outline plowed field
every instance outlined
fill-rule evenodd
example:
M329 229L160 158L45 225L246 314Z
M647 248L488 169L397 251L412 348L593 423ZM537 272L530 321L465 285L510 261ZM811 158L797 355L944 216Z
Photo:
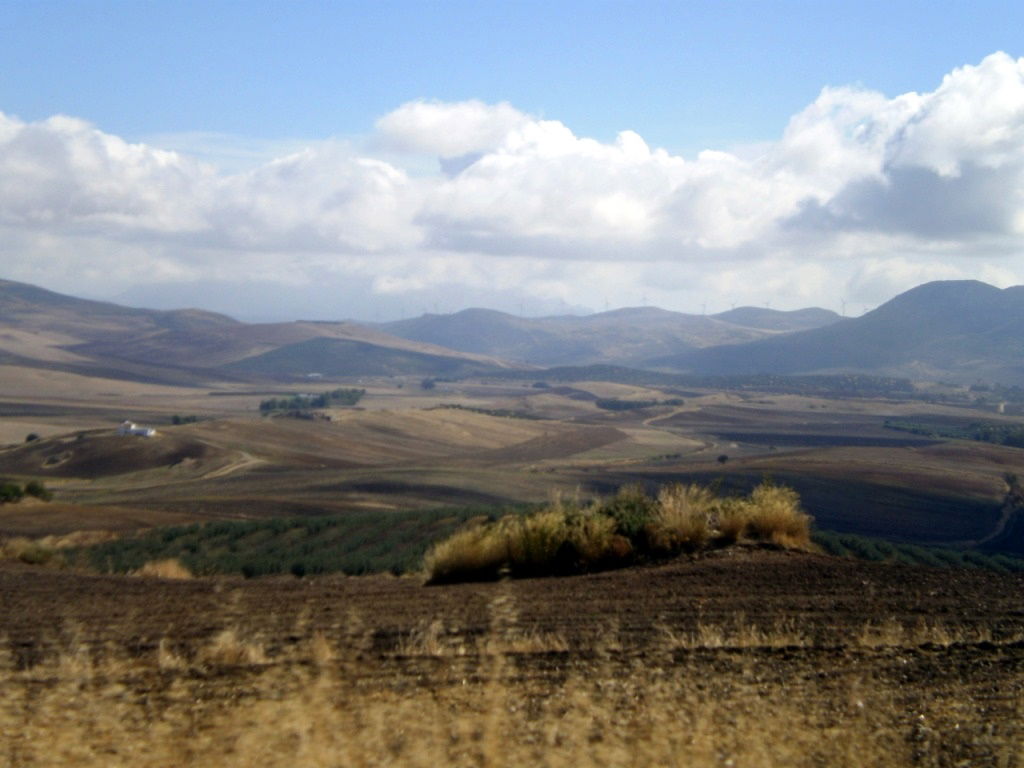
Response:
M412 578L377 577L267 580L114 578L5 565L0 571L0 615L4 618L5 696L0 709L0 742L10 765L521 765L1021 765L1024 758L1024 578L970 571L941 571L767 551L735 551L725 556L570 578L424 588Z

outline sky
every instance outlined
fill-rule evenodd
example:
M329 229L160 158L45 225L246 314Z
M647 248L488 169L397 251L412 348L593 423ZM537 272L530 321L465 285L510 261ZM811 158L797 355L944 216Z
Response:
M929 279L979 279L1002 287L1024 283L1024 3L876 2L454 2L195 2L0 0L0 276L82 296L161 308L197 306L248 320L335 319L385 320L481 305L532 316L646 305L699 314L749 304L787 310L818 305L855 316Z

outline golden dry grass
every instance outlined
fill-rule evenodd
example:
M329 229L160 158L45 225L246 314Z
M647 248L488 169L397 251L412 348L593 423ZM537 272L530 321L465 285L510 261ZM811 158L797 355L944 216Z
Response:
M193 573L176 558L168 558L145 563L130 574L139 577L147 577L176 580L185 580L193 578Z
M711 517L716 501L714 494L707 488L692 484L686 485L674 484L661 488L658 494L656 510L653 524L655 535L665 539L663 546L668 549L677 550L681 548L698 549L704 546L712 536Z
M765 540L787 549L809 550L811 546L810 531L811 518L801 509L799 496L793 489L762 482L751 493L748 501L749 517L747 523L750 534L755 538Z
M958 695L934 696L863 668L829 668L821 675L796 664L793 679L758 677L758 654L767 648L814 648L814 641L790 620L761 628L738 617L722 623L702 621L693 632L665 632L660 648L648 649L641 664L629 661L638 648L623 649L612 625L590 654L574 655L562 636L537 634L520 625L517 607L507 594L492 602L489 635L460 651L455 629L437 621L417 628L390 654L367 654L372 627L354 618L346 632L314 630L303 641L272 657L232 628L216 634L191 654L172 650L167 639L152 658L94 649L76 638L34 667L17 670L0 642L0 677L6 694L0 704L0 757L17 768L208 766L243 768L367 766L499 768L527 765L582 768L604 766L939 766L958 764L1021 765L1024 673L1007 666L1008 716L998 722L963 689ZM886 642L907 650L923 636L892 621L865 627L865 638L880 630ZM564 675L523 674L531 658L547 659L553 653L565 659ZM954 641L972 639L955 625L932 624L925 634ZM850 650L870 654L874 643L847 636ZM705 660L718 650L723 663L712 669Z
M474 523L433 546L425 555L424 570L427 583L491 579L506 571L516 576L576 572L626 565L638 559L698 551L711 545L724 546L748 540L784 548L811 551L811 518L801 510L799 496L792 489L765 482L757 486L747 498L717 498L710 489L696 485L672 485L663 487L653 501L640 486L624 486L610 501L585 504L556 496L547 506L526 516L509 516L495 523Z

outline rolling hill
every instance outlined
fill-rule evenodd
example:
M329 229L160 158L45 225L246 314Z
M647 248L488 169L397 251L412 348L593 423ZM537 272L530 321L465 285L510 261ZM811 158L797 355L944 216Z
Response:
M396 336L467 352L498 357L536 365L583 365L597 363L637 365L652 357L675 354L712 346L742 343L783 333L821 326L838 321L838 315L824 309L808 309L791 312L746 307L711 316L683 314L650 307L620 309L586 316L559 316L539 318L523 318L488 309L469 309L449 315L427 314L414 319L383 324L379 327Z
M715 375L766 373L789 374L839 372L860 372L923 379L943 379L970 384L980 379L1008 384L1024 384L1024 285L1002 289L977 281L936 281L913 288L859 318L843 320L832 325L737 345L723 346L649 359L646 364L655 368Z
M182 384L196 384L214 379L286 376L316 371L352 376L407 372L412 374L439 375L492 369L503 365L500 361L395 337L357 324L308 322L245 324L223 315L192 309L161 311L133 308L67 296L30 285L0 279L0 365L12 365L139 381Z

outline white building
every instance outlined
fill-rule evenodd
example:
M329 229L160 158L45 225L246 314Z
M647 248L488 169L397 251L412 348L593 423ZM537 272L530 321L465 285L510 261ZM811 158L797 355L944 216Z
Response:
M117 434L122 436L135 435L147 437L151 437L156 435L156 430L148 427L141 427L130 421L125 420L117 429Z

